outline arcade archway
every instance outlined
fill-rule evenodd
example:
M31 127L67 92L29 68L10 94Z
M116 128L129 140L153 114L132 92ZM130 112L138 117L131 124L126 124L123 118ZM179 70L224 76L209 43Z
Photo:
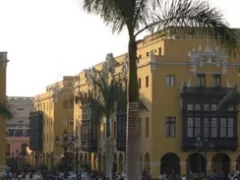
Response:
M189 172L191 172L193 174L197 174L200 176L198 177L204 176L204 175L206 172L206 158L200 153L194 153L190 155L189 155L187 159L188 171Z
M236 161L237 165L236 163L236 170L239 171L240 171L240 157L239 155Z
M212 171L215 172L222 173L226 178L230 172L230 159L228 155L224 153L218 153L214 155L212 159Z
M103 170L102 167L102 156L100 152L98 155L98 170L102 171Z
M118 167L118 172L121 173L123 172L123 154L121 153L119 154Z
M174 153L168 153L166 154L162 157L160 161L161 165L160 168L160 172L161 174L165 174L180 173L180 158Z
M116 173L118 168L117 165L117 154L115 153L113 157L112 171L114 173Z
M144 171L145 171L149 172L150 170L150 157L148 153L145 153L144 158Z

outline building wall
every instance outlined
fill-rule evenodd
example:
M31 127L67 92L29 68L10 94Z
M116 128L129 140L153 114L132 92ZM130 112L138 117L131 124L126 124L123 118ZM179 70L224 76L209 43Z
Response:
M8 97L8 105L13 115L13 118L8 120L7 122L6 129L7 137L6 142L7 140L7 145L9 144L10 145L10 149L7 153L8 156L12 155L16 155L17 153L21 151L21 144L25 144L29 147L29 139L30 141L29 132L29 113L34 110L33 109L33 98L31 97Z
M0 52L0 101L1 103L5 103L6 101L6 65L8 61L7 56L7 52ZM5 170L6 158L5 146L6 142L6 135L5 131L6 125L6 119L1 116L0 117L0 153L0 171L4 171Z
M7 153L11 156L17 156L19 152L20 153L21 152L21 148L23 144L26 144L29 148L29 143L30 137L24 137L18 136L20 137L7 137L7 151L8 151Z
M141 126L141 137L142 141L141 148L141 170L149 168L153 177L158 177L161 166L161 158L168 153L175 153L180 159L181 175L188 173L187 157L195 151L190 151L184 152L182 149L182 123L180 97L179 89L184 82L191 82L192 86L196 86L196 76L190 76L190 66L191 68L189 53L193 49L197 50L201 44L204 49L207 44L206 38L200 37L184 36L175 36L171 38L166 37L162 38L157 34L146 37L138 42L138 55L139 59L138 68L138 76L140 84L139 92L141 97L148 108L148 112L140 112ZM228 73L222 76L222 87L232 86L236 83L239 87L239 74L238 69L239 65L239 58L228 58L227 69ZM88 154L88 159L91 163L92 167L96 167L96 156L100 156L102 162L105 154L104 141L104 120L99 137L99 152L90 154L87 152L81 152L83 158ZM166 137L166 125L165 118L170 116L176 118L176 133L175 137ZM86 91L88 88L86 82L85 70L78 75L75 85L75 96L78 91ZM197 68L197 72L210 74L215 73L222 73L222 68L215 65L208 65ZM238 153L237 151L222 151L230 157L230 162L231 170L235 170ZM78 130L80 136L81 118L81 110L76 102L74 108L74 118L75 124L79 123ZM217 152L211 151L207 153L207 167L208 171L212 171L212 158ZM170 87L166 86L166 75L175 75L175 81L174 87ZM114 58L121 65L125 58L125 54ZM123 152L118 152L115 148L114 153L114 159L119 159ZM212 80L210 76L207 79L207 86L212 86ZM116 68L116 74L121 73L122 65ZM210 41L210 47L216 49L216 43ZM102 62L94 67L101 69ZM238 126L238 137L240 132Z
M197 151L183 151L182 146L183 120L181 116L181 111L180 90L181 86L184 82L196 87L196 75L190 73L190 57L188 57L188 53L193 49L197 50L201 44L204 49L207 43L203 40L195 39L187 40L181 39L179 40L164 40L165 47L164 47L166 56L160 57L156 57L157 61L155 68L152 72L152 95L153 99L152 104L152 108L151 131L150 129L152 140L150 154L150 160L152 165L151 170L152 173L155 177L159 172L161 163L160 161L162 157L168 153L173 152L180 158L181 172L183 174L187 174L187 157ZM225 76L222 72L222 67L217 67L216 64L210 65L205 65L202 67L197 67L197 73L206 73L207 75L206 83L207 87L212 87L213 82L212 79L212 74L217 73L222 73L222 87L234 87L235 82L238 88L239 84L239 77L237 69L240 64L238 59L234 59L228 58L227 73ZM166 125L165 118L168 117L176 117L176 137L166 137ZM230 165L232 170L235 171L238 156L238 152L227 150L221 150L221 153L226 153L230 158ZM211 165L213 160L214 155L219 152L211 151L207 153L207 168L209 172L213 170ZM175 75L175 84L173 88L166 85L166 75ZM211 42L210 47L215 48L215 44Z
M70 76L64 76L62 81L52 84L47 87L45 92L36 96L34 102L34 107L36 111L43 111L44 115L43 132L43 143L42 162L51 166L53 163L54 158L60 157L63 153L63 147L57 147L55 143L55 139L57 136L62 140L63 131L66 129L69 133L69 139L73 132L73 85L74 77Z

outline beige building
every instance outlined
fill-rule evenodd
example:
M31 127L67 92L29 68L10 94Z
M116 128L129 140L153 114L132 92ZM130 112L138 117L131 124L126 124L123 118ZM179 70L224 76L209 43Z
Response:
M73 83L75 77L69 76L64 76L62 81L46 86L46 92L35 96L34 101L34 107L35 111L41 111L44 113L43 132L43 144L42 159L42 163L47 164L50 168L56 160L60 159L63 154L63 148L56 146L55 140L57 136L62 140L64 130L67 130L69 134L69 138L73 133Z
M239 58L227 57L221 49L217 48L217 44L213 42L207 43L206 38L179 34L169 37L163 37L156 33L155 35L147 36L138 42L138 55L139 61L138 66L139 90L149 111L140 113L141 127L141 163L141 170L148 170L154 178L158 177L159 173L171 173L175 171L185 175L192 171L195 174L202 174L216 169L226 175L230 171L240 170L239 145L238 141L240 134L239 128L237 124L239 117L236 104L230 104L220 115L216 115L216 106L221 99L230 92L239 89ZM105 148L104 119L97 130L97 137L90 136L89 143L93 143L89 150L80 150L80 160L91 164L93 169L99 169L104 170ZM125 144L124 140L125 136L126 128L121 128L121 122L126 122L126 115L121 117L117 112L116 117L112 124L113 139L118 149L114 148L113 158L117 171L121 172L124 168L124 148ZM84 137L86 133L93 133L92 129L83 128L83 120L85 124L85 118L79 101L75 101L74 108L74 121L75 127L80 137ZM115 75L126 72L126 55L122 55L109 60L109 55L106 61L95 66L97 69L101 69L104 65L114 65ZM79 91L86 91L90 88L86 80L89 70L84 70L79 75L75 83L75 97ZM79 139L80 147L84 147L83 140Z

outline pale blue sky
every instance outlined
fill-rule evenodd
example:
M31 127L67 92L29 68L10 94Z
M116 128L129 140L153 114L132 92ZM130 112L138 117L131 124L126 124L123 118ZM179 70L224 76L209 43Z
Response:
M61 79L63 75L74 75L78 73L83 69L100 62L104 60L106 53L113 52L115 56L126 52L127 39L126 32L119 35L112 35L110 30L106 27L99 18L89 15L82 11L78 0L0 0L0 20L1 24L0 33L0 51L8 51L10 61L8 65L7 90L7 95L24 96L32 96L45 91L45 86ZM239 12L240 0L209 0L211 4L214 4L224 12L228 21L232 27L240 27Z

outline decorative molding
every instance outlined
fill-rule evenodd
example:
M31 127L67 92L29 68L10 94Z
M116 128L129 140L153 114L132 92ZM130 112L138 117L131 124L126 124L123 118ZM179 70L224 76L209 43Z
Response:
M204 48L206 49L202 49L202 48L201 44L198 49L198 50L193 49L193 50L189 52L190 59L190 63L194 65L204 66L206 64L215 64L217 66L224 66L227 62L227 58L225 54L223 53L216 47L216 49L214 50L208 45Z
M108 53L106 56L105 60L107 67L108 72L112 74L116 73L115 72L115 70L116 64L117 64L113 55L113 53Z

